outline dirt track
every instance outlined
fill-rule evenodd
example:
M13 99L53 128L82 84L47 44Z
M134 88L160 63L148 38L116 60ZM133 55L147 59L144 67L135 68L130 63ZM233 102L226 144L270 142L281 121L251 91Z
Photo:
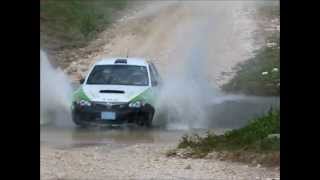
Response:
M258 48L253 43L252 32L256 30L256 25L250 15L255 12L255 4L248 2L234 1L221 2L223 1L204 1L200 3L189 1L182 2L168 1L156 1L156 2L138 6L139 10L130 12L131 14L120 19L109 29L101 34L99 38L91 43L88 47L80 49L72 53L72 62L66 70L77 79L79 74L84 75L86 70L97 60L104 57L126 56L128 51L130 56L141 57L145 57L155 62L163 75L171 70L178 68L186 62L181 62L182 59L186 59L190 50L198 48L192 46L201 42L201 46L208 48L206 51L204 64L208 69L207 77L216 83L221 84L231 77L221 77L221 72L232 72L232 67L239 62L244 60L251 55L253 47ZM206 38L199 40L199 35Z
M110 151L105 146L101 146L86 148L82 148L71 150L56 150L49 148L41 147L41 179L126 179L247 179L255 179L276 178L280 176L277 169L268 169L256 167L250 167L246 165L235 163L225 162L213 159L178 159L165 157L165 153L171 146L167 144L140 144Z
M256 179L275 178L279 177L279 169L275 168L251 167L245 164L222 161L213 158L209 159L188 159L172 158L166 157L165 153L170 149L175 147L177 141L184 132L174 131L148 131L136 129L130 130L122 129L118 129L99 131L79 131L75 129L57 130L53 130L42 131L41 156L41 179L95 179L99 180L106 179L247 179Z

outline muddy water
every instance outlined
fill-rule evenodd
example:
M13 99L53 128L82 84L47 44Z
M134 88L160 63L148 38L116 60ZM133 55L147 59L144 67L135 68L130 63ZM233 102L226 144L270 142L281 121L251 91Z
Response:
M268 112L272 108L279 108L280 102L279 97L256 97L234 96L225 96L220 99L215 99L212 104L214 104L208 110L210 119L205 126L209 127L230 128L239 128L247 124L248 121L258 117Z
M74 127L72 128L63 128L47 127L41 129L41 144L43 144L57 148L65 149L92 146L109 146L109 148L119 148L131 145L145 143L173 143L178 142L179 138L188 131L181 130L177 130L151 129L145 129L137 127L126 127L120 126L118 127L112 127L96 128L82 129ZM205 130L204 130L199 129L197 130L191 130L187 132L206 132Z
M57 148L65 149L92 146L99 146L101 145L110 147L108 149L119 148L131 145L143 143L163 143L167 144L169 143L176 144L184 134L199 133L206 133L208 130L220 134L227 130L244 126L249 120L266 112L272 107L278 107L280 102L278 97L253 97L231 96L227 96L222 99L215 99L210 107L210 121L208 121L205 127L194 129L185 130L181 129L165 129L157 127L150 129L141 128L133 126L98 127L85 129L72 126L67 126L63 127L59 126L52 127L54 126L41 127L41 134L40 143Z

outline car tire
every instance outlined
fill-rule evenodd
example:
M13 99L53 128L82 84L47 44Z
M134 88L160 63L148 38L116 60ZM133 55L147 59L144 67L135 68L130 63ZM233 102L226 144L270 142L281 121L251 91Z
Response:
M149 112L151 113L147 113L145 119L144 123L145 127L152 127L152 122L154 114L153 112Z
M146 114L142 114L137 122L138 125L142 127L151 127L152 125L153 113L144 113Z
M87 126L85 124L81 122L80 118L74 111L72 114L72 119L75 125L81 128L85 128Z

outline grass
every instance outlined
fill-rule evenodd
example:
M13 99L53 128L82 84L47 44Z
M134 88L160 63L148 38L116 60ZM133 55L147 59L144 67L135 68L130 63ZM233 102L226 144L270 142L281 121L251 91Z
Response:
M80 47L86 45L87 42L95 38L100 31L101 31L112 22L117 13L125 8L127 4L127 0L93 0L89 1L87 0L68 0L64 1L46 0L42 0L40 3L40 25L41 39L40 43L44 45L53 44L59 48L67 48Z
M272 96L280 96L280 34L277 32L265 32L263 36L266 36L267 40L267 43L275 43L274 47L267 44L254 52L254 56L243 63L238 64L234 69L236 73L234 77L228 82L222 86L222 90L228 93L239 93L249 95ZM257 16L263 19L268 19L268 21L280 18L280 14L279 5L274 4L264 5L258 6ZM278 69L278 71L273 71L274 67ZM263 34L258 33L257 36L261 36ZM265 24L261 24L263 29Z
M236 72L235 76L227 83L222 86L222 90L229 93L240 93L250 95L275 96L279 96L280 94L280 47L279 34L275 34L269 38L267 42L276 44L273 46L265 46L258 50L254 52L255 56L242 63L237 65L236 69L235 67Z
M242 159L242 161L252 161L252 159L257 159L262 164L266 163L270 165L271 164L278 164L280 155L279 151L280 149L280 139L275 137L276 138L269 138L268 135L271 134L276 134L280 133L280 114L279 110L270 110L266 115L253 120L246 126L242 128L229 131L222 135L216 135L213 133L208 132L205 136L202 137L196 134L183 136L178 145L177 149L172 150L167 152L167 156L176 156L179 149L189 149L190 151L188 154L189 157L198 158L202 158L206 157L209 153L214 152L223 152L225 156L229 157L226 159L237 160Z
M258 16L262 17L266 17L270 19L272 19L280 17L280 9L279 2L275 3L277 4L267 5L258 6Z

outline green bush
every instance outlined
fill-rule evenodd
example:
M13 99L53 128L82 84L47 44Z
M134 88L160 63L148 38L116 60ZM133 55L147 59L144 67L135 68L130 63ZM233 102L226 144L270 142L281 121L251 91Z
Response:
M272 110L266 115L253 120L245 127L227 132L223 135L217 135L208 132L204 137L194 134L190 136L188 135L183 136L179 144L178 143L178 148L186 148L190 147L193 151L193 155L198 155L198 157L202 157L206 156L209 152L216 151L235 151L244 150L248 151L257 152L278 151L280 148L280 138L268 138L268 134L273 134L280 133L280 112L277 110Z
M222 86L222 90L228 93L240 93L250 95L275 96L280 96L280 35L278 32L268 33L270 32L263 32L267 39L267 43L275 43L274 47L266 45L254 52L254 56L243 63L238 64L235 68L236 73L234 77L229 82ZM278 2L264 4L258 7L257 16L265 19L272 20L280 17L280 12ZM279 71L272 71L276 67ZM269 74L261 74L266 71ZM262 36L259 33L258 36Z
M225 92L234 93L241 93L251 95L255 95L276 96L280 95L280 48L279 35L275 34L267 40L269 42L276 43L276 45L270 47L266 46L254 52L254 57L240 64L236 67L237 70L235 75L228 83L223 85L222 88ZM269 74L263 74L264 72Z
M274 4L266 5L265 4L263 5L258 7L258 16L262 17L266 17L267 18L272 19L280 17L280 7L278 3Z
M62 48L79 47L84 45L90 40L96 37L97 33L104 29L108 25L111 23L117 11L119 11L126 7L127 1L125 0L121 0L117 1L113 0L71 0L61 1L49 0L40 1L40 18L41 42L45 44L50 43L58 42Z

